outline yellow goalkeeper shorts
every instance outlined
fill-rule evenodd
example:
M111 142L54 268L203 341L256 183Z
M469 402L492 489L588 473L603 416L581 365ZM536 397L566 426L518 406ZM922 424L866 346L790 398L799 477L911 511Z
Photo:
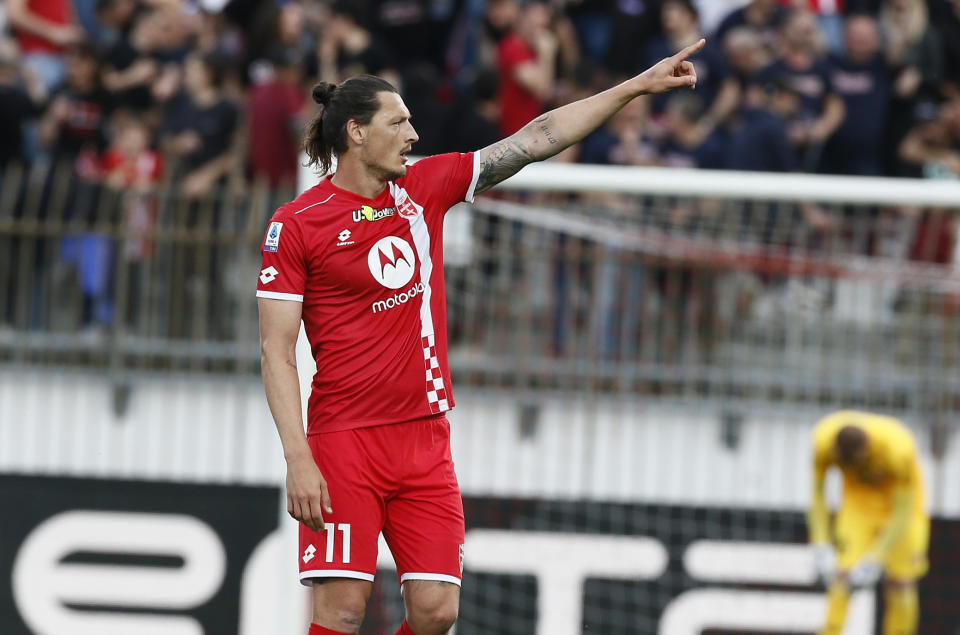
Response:
M884 528L889 518L863 511L854 504L849 503L842 506L838 512L835 527L835 533L837 553L837 568L841 571L848 571L869 551ZM888 557L882 564L888 577L895 580L905 581L920 579L928 570L928 554L930 520L926 515L914 514L904 532L894 545Z

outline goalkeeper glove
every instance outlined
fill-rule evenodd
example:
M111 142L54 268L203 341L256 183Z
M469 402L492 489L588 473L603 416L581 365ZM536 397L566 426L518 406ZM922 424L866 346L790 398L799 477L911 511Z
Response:
M814 546L814 565L817 576L824 584L828 585L833 582L835 575L835 555L833 547L829 544L825 543L821 543Z
M848 581L850 586L856 588L873 587L879 580L883 571L882 567L878 561L870 556L866 556L859 561L850 571L848 575Z

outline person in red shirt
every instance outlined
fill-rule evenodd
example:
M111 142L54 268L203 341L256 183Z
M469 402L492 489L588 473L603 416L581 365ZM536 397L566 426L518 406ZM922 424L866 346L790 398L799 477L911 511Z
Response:
M687 58L703 47L703 39L620 85L539 116L509 137L475 152L436 155L407 166L407 156L418 139L403 101L391 83L368 75L353 77L338 85L323 82L314 87L313 99L323 107L308 126L305 147L312 163L328 174L335 158L337 170L275 212L266 230L257 293L260 318L261 373L287 464L287 510L300 523L300 579L313 587L312 635L359 632L376 570L378 535L382 532L396 562L407 614L397 635L438 635L448 632L457 618L463 561L464 523L462 502L450 452L447 413L454 405L447 355L442 239L443 217L450 207L492 187L532 162L546 159L579 141L637 96L696 85L696 73ZM295 348L302 320L317 366L308 403L306 435L303 431Z
M503 136L511 135L544 111L544 105L552 95L554 87L555 59L558 43L550 28L551 15L549 7L544 3L536 2L524 8L520 14L516 30L506 33L497 46L497 67L500 78L500 131Z
M107 149L101 161L101 174L104 184L113 191L123 195L122 212L127 233L124 254L129 262L141 262L146 260L153 254L153 243L149 236L154 231L157 215L157 199L151 195L160 182L163 172L163 161L161 155L151 147L151 131L141 119L126 113L119 113L113 117L114 141Z
M272 55L273 73L268 79L254 84L249 91L248 99L250 167L254 179L266 181L272 187L292 187L296 182L298 170L300 123L305 101L301 84L303 58L296 49L286 48L277 51Z
M64 80L66 72L66 63L63 57L68 47L81 43L84 38L82 29L76 24L71 0L5 0L8 20L14 28L24 65L34 73L49 93Z

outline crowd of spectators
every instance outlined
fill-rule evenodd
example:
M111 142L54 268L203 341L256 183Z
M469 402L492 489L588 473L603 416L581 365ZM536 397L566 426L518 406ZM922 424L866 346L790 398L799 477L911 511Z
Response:
M696 92L661 96L632 106L559 160L603 163L850 174L955 177L960 171L955 115L960 99L960 0L499 0L5 0L0 18L0 162L71 161L87 179L156 183L162 171L188 197L202 197L227 178L244 177L289 186L296 180L300 131L315 107L305 98L312 83L364 72L382 75L400 86L421 137L416 154L475 149L511 133L543 111L611 85L706 35L709 44L693 58L699 77ZM126 134L142 139L136 150L120 140ZM115 176L120 155L129 166L123 178Z

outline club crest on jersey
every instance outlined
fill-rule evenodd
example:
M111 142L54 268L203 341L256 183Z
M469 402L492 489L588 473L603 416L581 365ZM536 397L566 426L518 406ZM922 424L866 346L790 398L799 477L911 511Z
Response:
M400 187L394 187L393 191L396 209L400 216L407 219L411 219L416 217L423 211L423 207L415 203L410 197L404 188Z
M374 222L386 218L394 216L397 210L393 207L380 209L376 209L368 205L363 205L361 208L352 212L353 222L360 222L364 220Z
M280 236L283 224L282 222L271 222L270 226L267 232L263 250L266 252L277 252L278 250Z

